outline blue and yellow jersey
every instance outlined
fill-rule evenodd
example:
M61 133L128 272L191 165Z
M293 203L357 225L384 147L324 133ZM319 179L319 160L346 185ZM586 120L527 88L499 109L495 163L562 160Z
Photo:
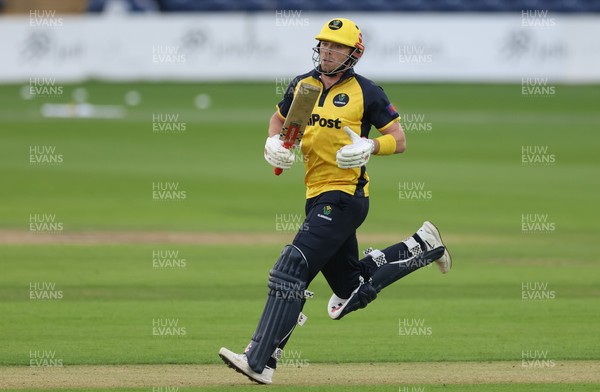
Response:
M350 69L344 73L340 80L325 91L318 72L314 71L295 77L288 87L282 101L277 104L277 111L282 118L286 117L300 81L321 87L322 91L317 103L314 108L302 140L302 149L306 169L305 182L307 188L306 197L311 198L327 191L338 190L353 195L357 189L363 188L365 196L369 195L368 186L369 178L364 167L352 169L339 169L336 162L336 153L342 147L352 142L343 128L348 126L363 137L368 137L372 125L381 131L386 129L399 119L399 114L390 102L382 88Z

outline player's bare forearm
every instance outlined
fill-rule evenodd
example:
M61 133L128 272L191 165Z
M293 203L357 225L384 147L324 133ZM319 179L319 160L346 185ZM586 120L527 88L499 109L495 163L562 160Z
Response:
M384 130L380 131L383 135L389 134L393 136L396 142L395 154L404 152L406 149L406 139L405 134L399 122L395 122ZM374 149L373 153L376 154L379 152L379 142L377 139L373 139L374 141Z
M281 133L282 128L284 124L284 119L280 116L278 112L275 112L271 118L269 124L269 128L268 132L270 137Z

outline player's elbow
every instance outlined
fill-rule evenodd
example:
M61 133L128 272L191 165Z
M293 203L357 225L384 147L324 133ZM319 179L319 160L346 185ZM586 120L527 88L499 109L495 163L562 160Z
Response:
M406 136L400 124L401 123L397 123L397 128L394 133L394 134L396 141L396 148L395 152L396 154L405 152L406 148Z
M395 153L397 154L405 152L406 148L406 140L403 138L396 140L396 146Z

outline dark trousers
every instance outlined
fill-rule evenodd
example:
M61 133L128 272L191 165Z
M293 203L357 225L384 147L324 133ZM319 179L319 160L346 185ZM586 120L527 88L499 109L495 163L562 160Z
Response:
M309 284L319 272L322 272L333 291L339 298L348 298L352 291L358 286L359 278L363 269L358 261L358 244L356 236L356 230L363 222L368 214L369 200L360 189L353 195L338 191L329 191L307 200L305 209L306 213L304 224L296 236L293 242L304 254L308 262L310 275Z
M331 191L307 200L305 209L306 215L304 223L292 243L301 250L307 259L309 270L309 276L307 287L320 271L323 274L335 294L341 298L349 298L352 292L358 287L360 275L368 280L377 268L369 256L359 261L358 256L358 244L356 236L356 230L364 221L368 213L369 199L365 197L361 188L353 196L340 191ZM407 254L407 248L404 243L400 242L383 250L388 261L397 261ZM283 349L292 333L290 333L279 343L279 348ZM276 361L272 357L266 364L272 368L276 367ZM406 269L406 275L421 267Z

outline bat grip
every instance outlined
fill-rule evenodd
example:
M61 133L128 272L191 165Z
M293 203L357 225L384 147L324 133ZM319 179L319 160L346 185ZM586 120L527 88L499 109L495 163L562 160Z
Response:
M278 176L283 173L283 169L281 168L276 167L275 169L274 167L274 173L277 177ZM289 150L292 146L293 145L292 143L284 142L283 147Z

